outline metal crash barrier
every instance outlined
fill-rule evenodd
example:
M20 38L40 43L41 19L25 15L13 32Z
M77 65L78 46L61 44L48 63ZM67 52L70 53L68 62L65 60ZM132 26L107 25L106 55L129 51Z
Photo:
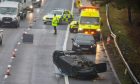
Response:
M116 37L118 37L113 33L112 29L111 25L110 25L108 17L109 17L109 5L107 3L106 8L106 12L107 24L110 31L111 35L112 36L114 40L115 46L117 49L121 57L121 59L122 59L124 64L126 68L126 72L127 70L129 74L135 84L140 84L140 83L136 77L133 73L128 64L124 58L124 57L118 45Z

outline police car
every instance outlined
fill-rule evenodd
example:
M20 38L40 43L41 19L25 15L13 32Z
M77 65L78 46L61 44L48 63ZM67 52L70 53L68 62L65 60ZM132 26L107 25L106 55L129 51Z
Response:
M67 20L69 21L67 22L71 22L73 20L73 16L69 10L61 9L55 9L51 11L50 12L43 16L43 20L44 24L51 24L53 16L54 16L55 13L56 15L57 16L59 20L59 24L61 24Z
M72 21L70 24L70 32L73 33L77 33L78 31L78 21Z

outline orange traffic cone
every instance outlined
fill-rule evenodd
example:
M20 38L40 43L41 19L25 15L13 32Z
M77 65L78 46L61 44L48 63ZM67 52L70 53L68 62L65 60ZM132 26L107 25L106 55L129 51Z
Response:
M15 52L12 52L12 56L15 57L16 57Z
M108 35L107 40L107 45L111 43L111 40L110 35Z
M10 70L10 68L8 68L6 72L6 75L9 75L7 76L11 75Z

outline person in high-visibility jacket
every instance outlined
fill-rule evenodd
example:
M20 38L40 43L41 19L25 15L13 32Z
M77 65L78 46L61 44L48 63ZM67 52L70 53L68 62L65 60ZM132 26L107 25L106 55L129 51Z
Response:
M56 28L58 25L58 19L55 13L54 16L52 20L52 25L54 28L54 34L57 34L57 28Z

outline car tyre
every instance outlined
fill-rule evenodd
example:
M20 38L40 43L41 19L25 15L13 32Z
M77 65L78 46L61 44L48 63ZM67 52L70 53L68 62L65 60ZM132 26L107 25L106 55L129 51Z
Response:
M73 31L70 27L70 33L73 33Z
M2 36L0 39L0 45L2 45Z
M76 48L73 44L72 49L74 51L76 51Z
M47 24L47 22L42 22L45 24Z
M16 28L17 28L21 25L18 23L15 24L11 27Z
M92 54L96 54L96 48L93 48L91 51Z

